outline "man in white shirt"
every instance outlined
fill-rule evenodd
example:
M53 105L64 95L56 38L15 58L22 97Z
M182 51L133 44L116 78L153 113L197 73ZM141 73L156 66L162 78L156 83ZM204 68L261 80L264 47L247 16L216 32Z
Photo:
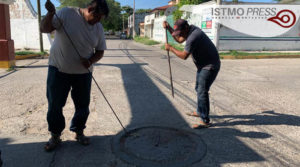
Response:
M62 110L66 102L69 91L71 90L71 94L75 107L75 113L71 123L70 130L76 133L76 140L81 144L88 145L89 141L83 132L89 113L90 96L93 64L100 60L103 56L106 45L103 28L100 22L101 19L108 16L109 10L108 6L105 0L94 0L85 8L81 8L67 7L63 8L55 14L55 6L48 0L45 5L48 12L44 19L41 22L41 32L46 33L50 33L55 30L55 38L50 50L49 64L47 84L48 114L47 112L48 129L51 133L51 137L49 141L45 146L45 151L50 151L56 148L61 142L60 136L65 126L65 120Z

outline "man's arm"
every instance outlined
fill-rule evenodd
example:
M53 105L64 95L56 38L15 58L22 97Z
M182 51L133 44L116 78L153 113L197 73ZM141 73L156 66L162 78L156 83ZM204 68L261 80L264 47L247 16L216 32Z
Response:
M97 50L94 55L90 58L89 57L89 61L91 62L91 64L97 63L101 58L102 60L102 58L104 54L104 50Z
M176 49L170 45L169 44L165 44L165 49L170 51L174 53L175 55L184 60L186 60L189 56L191 54L185 51L180 51Z
M89 58L90 59L81 58L81 62L84 67L88 69L91 65L97 62L103 57L104 53L104 51L102 50L97 50L94 55Z
M47 1L45 5L45 9L46 8L48 12L44 18L43 18L41 22L40 29L42 33L51 33L54 29L55 31L55 29L52 24L52 20L54 16L55 12L55 6L48 0Z

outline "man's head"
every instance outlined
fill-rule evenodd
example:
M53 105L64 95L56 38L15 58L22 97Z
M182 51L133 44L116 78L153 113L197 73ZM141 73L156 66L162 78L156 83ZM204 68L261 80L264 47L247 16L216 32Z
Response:
M106 0L92 0L88 6L87 6L85 14L85 18L88 23L92 25L96 24L97 23L103 18L107 17L109 13L109 9Z
M183 19L180 19L176 21L174 25L174 32L172 34L173 37L176 38L177 38L177 40L181 43L185 41L187 39L189 31L189 25L187 21Z

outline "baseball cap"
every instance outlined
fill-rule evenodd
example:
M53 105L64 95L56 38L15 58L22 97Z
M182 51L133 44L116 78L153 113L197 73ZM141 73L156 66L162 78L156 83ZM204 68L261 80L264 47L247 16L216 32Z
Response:
M188 22L186 20L182 19L179 19L175 22L174 27L174 33L173 31L172 36L176 36L180 35L180 33L187 27L185 26L189 26Z

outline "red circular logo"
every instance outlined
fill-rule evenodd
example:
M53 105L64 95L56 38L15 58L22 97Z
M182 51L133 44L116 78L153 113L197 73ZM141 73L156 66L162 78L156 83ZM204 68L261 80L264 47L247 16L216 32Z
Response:
M284 9L286 10L280 10L282 11L278 12L276 16L274 17L269 18L268 21L271 21L275 23L284 28L289 28L293 26L296 22L296 15L290 10Z

